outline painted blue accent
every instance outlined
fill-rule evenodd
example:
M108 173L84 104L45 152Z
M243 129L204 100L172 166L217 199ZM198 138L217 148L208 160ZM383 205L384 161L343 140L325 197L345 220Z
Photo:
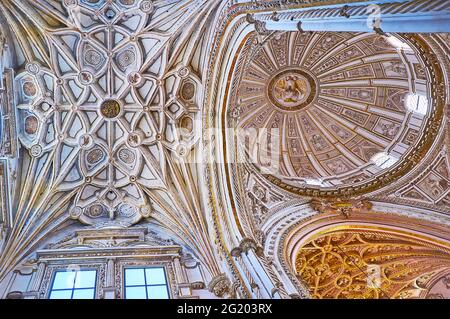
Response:
M380 27L382 31L387 32L410 33L423 33L446 32L450 32L450 10L442 10L444 11L422 12L416 12L396 14L380 14ZM319 17L303 18L299 20L287 21L265 21L265 27L270 30L298 31L297 23L301 20L301 28L305 31L326 31L349 32L373 32L373 29L369 26L368 21L370 15L352 16L348 18L339 16L331 17ZM303 10L312 10L309 8Z

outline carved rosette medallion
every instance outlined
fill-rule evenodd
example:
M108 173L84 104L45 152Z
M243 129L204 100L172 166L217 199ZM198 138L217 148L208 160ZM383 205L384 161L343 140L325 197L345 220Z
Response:
M272 104L283 110L290 111L296 111L302 109L312 103L316 97L317 89L316 81L314 80L313 76L305 71L298 69L288 69L274 75L267 86L267 95Z
M114 100L106 100L101 104L100 109L101 113L105 118L109 118L111 119L116 117L120 114L121 108L120 104L118 101Z

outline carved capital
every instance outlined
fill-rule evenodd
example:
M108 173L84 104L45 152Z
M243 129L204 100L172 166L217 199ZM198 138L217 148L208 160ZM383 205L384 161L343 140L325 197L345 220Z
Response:
M227 276L224 273L213 278L210 282L208 286L209 291L213 293L216 297L222 298L228 295L231 295L231 283Z

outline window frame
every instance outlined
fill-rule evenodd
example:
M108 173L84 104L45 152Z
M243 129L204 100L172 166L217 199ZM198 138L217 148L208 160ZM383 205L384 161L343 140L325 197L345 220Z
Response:
M165 286L166 288L168 300L172 299L171 297L170 284L168 274L168 272L165 265L138 265L130 266L124 265L122 269L123 283L123 298L127 300L126 292L127 288L140 287L144 287L146 296L145 300L153 300L148 297L148 292L147 287L156 287ZM127 286L126 279L126 269L142 269L144 272L144 277L145 283L142 285L133 285ZM164 273L165 284L147 284L146 269L156 269L162 269ZM132 298L128 300L133 300Z
M87 268L81 268L76 270L72 270L56 269L53 272L52 279L50 283L50 289L48 290L48 294L47 299L51 300L55 300L57 299L52 299L50 298L52 294L53 291L71 291L71 298L69 299L64 299L67 300L78 300L73 298L75 291L80 290L89 290L93 289L94 291L93 297L92 300L95 300L97 296L97 288L98 274L99 272L97 268L89 268L85 267ZM56 278L57 273L66 272L75 272L74 283L75 283L78 273L78 272L82 272L84 271L95 271L95 276L94 285L93 287L85 288L75 288L75 286L72 287L74 288L68 289L53 289L53 288Z

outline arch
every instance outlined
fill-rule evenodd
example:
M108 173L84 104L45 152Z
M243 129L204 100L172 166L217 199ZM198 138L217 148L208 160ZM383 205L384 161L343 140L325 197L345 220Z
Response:
M434 297L442 295L442 288L439 288L440 282L448 276L447 272L450 267L450 237L448 233L448 226L431 223L424 224L407 217L378 212L356 213L347 218L337 214L320 214L296 227L292 227L282 242L281 254L288 272L292 272L298 280L307 286L312 298L425 298L433 288L440 291L431 293Z

